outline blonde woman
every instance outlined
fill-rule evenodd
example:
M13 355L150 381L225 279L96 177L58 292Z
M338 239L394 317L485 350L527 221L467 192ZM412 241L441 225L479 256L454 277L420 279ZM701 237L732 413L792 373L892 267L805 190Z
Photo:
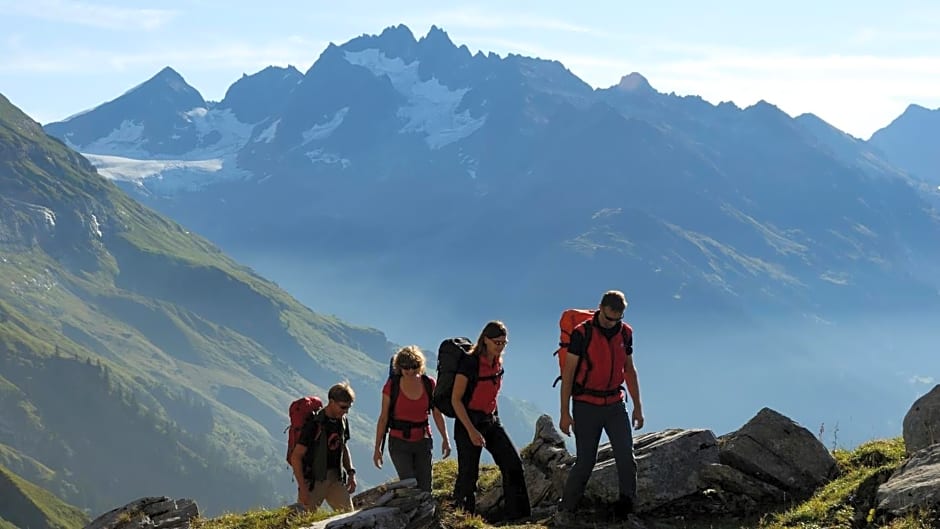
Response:
M447 459L451 451L450 442L444 419L440 411L431 407L432 397L436 381L425 373L425 356L417 345L402 347L392 358L392 373L384 387L380 415L377 423L373 461L377 468L382 468L386 433L388 434L388 450L399 479L416 478L419 489L431 491L431 466L433 443L429 420L432 415L442 439L442 456Z

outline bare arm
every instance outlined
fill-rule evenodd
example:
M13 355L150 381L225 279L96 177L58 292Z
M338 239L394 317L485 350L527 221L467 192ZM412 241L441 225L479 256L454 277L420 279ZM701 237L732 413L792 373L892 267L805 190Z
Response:
M442 413L436 407L432 412L434 421L442 439L442 454L444 458L450 457L451 449L449 435L446 427L446 423Z
M624 381L633 404L633 424L635 429L642 428L644 421L637 370L634 364L632 355L628 355L626 359L624 370Z
M466 375L458 374L455 377L451 401L457 420L460 420L469 433L475 429L469 417L463 402L463 397L466 391L469 381Z
M381 458L383 442L385 440L390 404L390 396L383 393L382 398L380 415L377 422L376 427L374 451L374 461L377 467L381 469Z
M558 354L566 354L565 365L562 376L560 392L561 396L561 416L570 416L570 404L575 374L579 357L567 351Z
M300 444L296 444L291 453L290 461L293 472L294 478L298 485L298 502L306 507L307 500L309 492L309 488L303 475L303 459L307 450L307 446Z
M343 445L342 462L343 468L347 470L352 469L353 467L351 459L351 452L350 454L348 443L344 443Z
M570 408L570 404L573 388L574 379L576 375L577 365L579 356L565 351L560 351L559 354L566 354L565 361L565 365L562 374L562 384L560 390L560 402L561 406L560 411L559 428L563 434L570 436L573 423Z

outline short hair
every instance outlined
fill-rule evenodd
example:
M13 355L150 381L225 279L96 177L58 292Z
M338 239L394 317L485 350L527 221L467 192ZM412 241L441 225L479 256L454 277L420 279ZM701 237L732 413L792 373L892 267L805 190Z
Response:
M338 402L351 403L355 400L355 393L348 382L344 382L338 383L331 387L328 393L328 399L333 400Z
M616 290L610 290L605 293L602 298L600 304L601 307L607 307L617 312L623 312L626 308L628 304L624 294L620 291Z
M413 363L418 366L418 371L421 375L425 373L426 363L425 355L417 345L408 345L398 350L393 357L392 365L396 374L401 374L401 369L400 364L403 362Z

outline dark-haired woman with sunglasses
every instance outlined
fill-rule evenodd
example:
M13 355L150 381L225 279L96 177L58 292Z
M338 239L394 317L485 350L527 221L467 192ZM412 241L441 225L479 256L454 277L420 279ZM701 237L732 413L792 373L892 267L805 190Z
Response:
M442 413L431 405L436 380L425 374L425 356L417 346L412 345L401 348L392 359L393 374L384 385L380 416L377 423L373 462L377 468L382 468L385 439L387 432L389 454L400 480L415 478L420 489L431 492L432 455L433 445L429 421L431 414L442 439L442 454L445 459L451 452L450 441Z
M461 360L454 382L452 402L456 417L454 436L458 458L458 474L453 495L458 505L471 512L475 512L475 494L478 477L481 452L484 447L489 451L501 472L505 506L504 517L507 521L530 517L531 510L520 456L498 418L497 399L501 387L503 372L503 353L508 341L507 327L501 321L490 321L485 326L470 353Z

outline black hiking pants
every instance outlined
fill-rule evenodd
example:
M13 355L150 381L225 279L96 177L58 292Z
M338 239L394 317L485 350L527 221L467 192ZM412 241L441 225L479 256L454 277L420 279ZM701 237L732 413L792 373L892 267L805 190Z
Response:
M400 480L415 478L419 489L431 492L431 487L433 442L431 438L427 438L411 441L390 437L388 443L390 457Z
M497 416L473 413L468 410L471 421L484 438L486 448L492 456L501 473L502 479L505 518L511 520L530 516L531 510L521 459L515 447L502 426ZM458 474L454 490L454 498L460 506L471 512L475 512L475 494L477 486L482 448L473 444L466 429L460 420L455 420L454 437L458 459Z
M634 455L632 434L625 402L621 400L610 405L595 405L577 401L573 403L574 432L576 444L576 462L569 474L564 487L561 508L568 511L575 511L596 463L598 448L602 432L606 432L614 455L619 480L619 492L621 500L625 499L631 502L636 498L637 482L637 467Z

